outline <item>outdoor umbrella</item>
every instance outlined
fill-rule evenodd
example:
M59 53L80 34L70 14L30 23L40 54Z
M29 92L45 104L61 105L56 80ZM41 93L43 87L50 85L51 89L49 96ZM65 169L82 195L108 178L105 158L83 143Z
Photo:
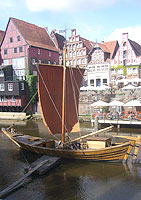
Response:
M132 85L128 85L124 87L123 86L122 90L127 90L136 89L138 88Z
M141 106L141 104L139 100L132 100L128 102L123 105L123 106L132 107L136 107ZM136 109L135 108L135 110L136 110Z
M109 106L123 106L124 103L120 101L116 100L112 101L109 103Z
M140 106L141 106L141 104L139 100L132 100L124 104L124 106L132 107L135 106L133 107Z
M106 102L100 100L96 102L95 102L90 105L92 107L101 107L108 106L110 105Z
M121 111L121 105L122 107L124 103L120 101L116 100L112 101L109 103L109 106L113 106L116 107L116 110L118 106L119 108L120 113Z

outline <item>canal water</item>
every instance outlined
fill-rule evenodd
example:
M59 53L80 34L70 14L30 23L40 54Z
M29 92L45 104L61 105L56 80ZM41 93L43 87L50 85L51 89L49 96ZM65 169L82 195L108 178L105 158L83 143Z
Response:
M54 169L48 174L41 177L35 177L22 187L5 198L7 200L141 200L141 164L130 164L114 163L96 162L78 161L74 161L62 160L60 166ZM38 155L24 151L22 151L4 135L0 131L0 190L2 190L12 183L24 175L24 168L27 167L27 161L30 163L37 159ZM15 128L19 132L32 135L44 137L50 137L43 124L42 121L30 121L24 122L18 122ZM140 129L129 129L125 129L115 130L109 134L122 134L122 133L131 135L140 134ZM84 132L86 131L90 132L91 128L89 123L84 123L80 125ZM10 121L0 121L0 127L8 127L12 122Z

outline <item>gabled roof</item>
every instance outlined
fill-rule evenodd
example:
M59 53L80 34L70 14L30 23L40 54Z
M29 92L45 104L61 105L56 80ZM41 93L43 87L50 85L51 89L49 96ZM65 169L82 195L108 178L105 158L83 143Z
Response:
M114 41L104 42L104 46L105 44L106 46L109 50L110 54L110 59L111 59L115 56L113 55L117 52L115 52L119 46L118 41L116 40Z
M118 41L108 41L110 42L99 43L95 43L95 44L92 48L89 54L91 54L94 50L96 48L96 44L105 52L110 54L110 59L112 59L115 53L115 52L119 46Z
M0 30L0 45L1 43L4 35L4 31Z
M22 35L28 44L32 46L40 48L49 49L54 51L58 51L53 42L51 38L45 29L33 24L17 19L13 18L10 18L8 23L8 25L11 19L12 21L18 29L19 31Z
M136 56L141 56L141 46L137 43L129 39L128 40L132 48L135 53Z
M90 51L93 46L95 43L86 39L82 37L80 37L80 39L83 43L86 48Z
M104 43L98 43L99 47L105 52L110 53L110 51Z
M61 50L63 50L64 44L66 40L65 37L60 34L56 33L53 31L51 33L52 38L53 38L55 43L57 43L56 46Z

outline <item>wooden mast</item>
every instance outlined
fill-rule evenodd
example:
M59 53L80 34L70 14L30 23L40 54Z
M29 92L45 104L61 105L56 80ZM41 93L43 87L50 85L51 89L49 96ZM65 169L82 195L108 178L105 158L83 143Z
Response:
M65 106L65 77L66 73L65 75L66 71L66 47L64 47L64 54L63 58L64 56L63 61L63 86L62 91L63 89L62 94L62 142L64 145L65 141L65 136L64 121L64 116L65 112L64 114Z

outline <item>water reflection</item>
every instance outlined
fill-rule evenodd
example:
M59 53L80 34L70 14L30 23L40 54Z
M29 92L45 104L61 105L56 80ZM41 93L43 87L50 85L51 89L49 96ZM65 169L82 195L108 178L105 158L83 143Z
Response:
M74 161L62 160L60 166L49 173L49 174L42 177L35 177L32 182L29 183L15 192L11 194L4 199L9 200L26 200L30 199L37 200L102 200L117 200L121 199L126 200L137 200L141 199L141 165L133 164L112 163L96 162L78 161ZM30 163L37 159L39 155L20 150L4 135L0 132L0 188L1 190L19 178L24 174L24 169L27 165L26 160ZM19 124L16 125L16 130L25 134L27 134L44 137L50 137L47 131L42 122L29 121L25 124L27 125ZM9 126L8 124L4 124L5 127ZM126 134L129 133L127 129Z

